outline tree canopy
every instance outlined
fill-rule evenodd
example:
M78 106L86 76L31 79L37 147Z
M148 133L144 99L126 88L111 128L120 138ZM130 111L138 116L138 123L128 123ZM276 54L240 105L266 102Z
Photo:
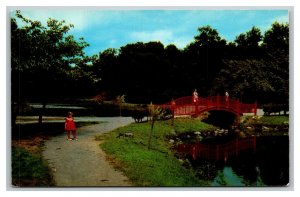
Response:
M74 26L54 19L48 19L47 26L43 26L40 21L32 21L23 17L18 10L15 18L11 18L11 54L12 76L12 100L16 102L28 99L41 101L50 99L90 97L99 94L105 94L111 101L118 95L126 95L126 102L149 103L167 102L174 98L191 94L193 89L197 88L200 96L223 94L227 91L233 96L247 102L257 101L261 104L271 102L288 103L289 83L289 25L276 22L264 34L258 27L253 27L248 31L237 36L233 42L229 42L220 36L217 30L208 25L198 28L198 34L194 36L194 40L183 49L179 49L173 44L165 46L159 41L129 43L117 49L109 48L90 57L84 55L84 48L89 45L82 38L76 39L67 32ZM21 25L16 21L21 21Z

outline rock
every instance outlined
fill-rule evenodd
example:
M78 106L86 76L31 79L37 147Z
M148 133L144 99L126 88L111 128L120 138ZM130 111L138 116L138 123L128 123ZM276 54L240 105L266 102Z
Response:
M239 132L239 136L242 138L246 137L246 134L243 132Z
M215 130L214 133L215 137L218 133L218 130Z
M124 137L128 137L133 138L134 134L130 132L127 132L123 133L119 133L119 136L118 134L117 138Z
M170 139L169 142L171 144L173 144L175 141L172 139Z
M203 137L199 135L197 135L196 138L197 139L200 141L204 138Z
M175 135L176 135L176 133L174 129L172 129L170 133L170 134Z
M271 129L267 127L265 127L267 126L262 126L262 131L269 131Z
M200 135L202 133L198 131L193 133L196 135Z

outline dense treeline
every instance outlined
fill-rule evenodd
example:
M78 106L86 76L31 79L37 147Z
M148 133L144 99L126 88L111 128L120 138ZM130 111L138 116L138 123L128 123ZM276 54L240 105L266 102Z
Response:
M45 104L51 100L59 101L72 98L90 98L97 95L100 99L112 100L118 95L126 95L126 102L143 103L153 102L158 103L169 101L173 98L190 95L196 87L200 96L217 95L224 95L225 91L229 92L231 96L246 102L258 101L259 104L274 103L288 104L289 94L289 25L274 22L269 30L263 33L256 26L248 31L237 36L233 42L228 42L220 36L216 29L209 26L200 27L192 42L183 49L179 49L174 45L165 46L159 41L145 43L141 42L127 44L118 49L110 48L90 57L86 56L83 51L88 45L83 38L77 40L67 32L74 26L49 18L46 28L38 21L32 21L23 17L18 10L16 17L11 19L11 56L12 78L12 103L20 103L24 101L37 101ZM23 24L17 24L19 20Z
M229 91L231 96L238 98L246 102L252 102L257 101L262 104L271 102L284 103L288 103L289 79L289 29L288 24L280 24L275 22L270 29L263 34L258 28L254 27L247 32L237 36L234 42L228 42L220 37L217 31L209 26L198 28L199 34L195 36L194 41L181 50L174 45L165 46L159 42L155 42L127 44L119 49L108 49L100 53L93 62L93 66L97 75L101 80L98 87L102 91L109 92L110 95L124 94L128 95L128 100L135 102L164 102L180 96L190 95L193 89L197 88L200 96L215 95L219 94L223 95L225 91Z

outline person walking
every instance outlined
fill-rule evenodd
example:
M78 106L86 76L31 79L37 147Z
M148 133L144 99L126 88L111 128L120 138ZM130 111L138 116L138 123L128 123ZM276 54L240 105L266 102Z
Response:
M65 131L67 132L68 140L72 140L70 137L70 136L72 132L73 137L73 141L74 140L77 140L76 131L76 125L74 121L73 114L72 112L68 112L68 114L66 118L65 119Z

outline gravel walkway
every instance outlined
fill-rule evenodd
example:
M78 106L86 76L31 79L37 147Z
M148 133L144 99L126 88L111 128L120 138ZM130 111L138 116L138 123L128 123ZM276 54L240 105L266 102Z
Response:
M132 186L129 180L121 172L114 169L106 159L106 156L99 146L99 141L95 141L94 136L101 133L108 132L114 129L128 124L133 122L133 118L121 117L115 118L96 118L96 121L101 121L101 123L78 128L77 133L78 141L68 141L66 134L54 137L45 142L45 149L43 153L44 158L48 160L49 164L52 169L56 186L78 187L87 186L101 187L102 186Z

